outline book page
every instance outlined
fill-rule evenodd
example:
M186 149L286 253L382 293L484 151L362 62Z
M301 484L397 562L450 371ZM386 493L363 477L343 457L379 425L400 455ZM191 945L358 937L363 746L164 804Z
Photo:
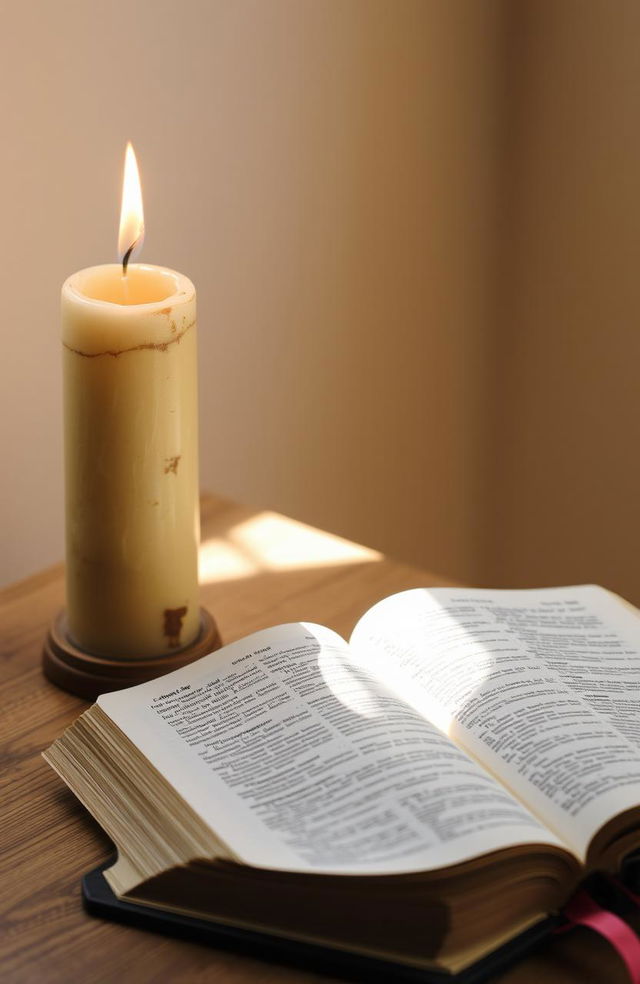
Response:
M405 592L380 602L358 622L350 642L360 664L381 676L399 695L455 739L500 778L583 859L591 837L603 823L624 810L640 804L640 620L635 612L603 588L587 587L531 590L425 589Z
M256 866L301 871L383 874L427 870L518 843L561 844L522 805L445 736L366 671L352 665L347 644L332 631L307 623L295 623L257 633L182 669L137 687L99 697L98 704L242 861Z

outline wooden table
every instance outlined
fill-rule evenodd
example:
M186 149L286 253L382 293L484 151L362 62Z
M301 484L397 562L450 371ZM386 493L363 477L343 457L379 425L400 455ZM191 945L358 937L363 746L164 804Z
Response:
M173 982L224 982L228 984L310 984L327 978L100 921L84 914L80 896L80 876L106 858L112 850L108 839L39 755L87 705L46 682L40 670L40 654L48 623L63 603L63 570L57 565L0 593L2 675L0 682L3 755L0 885L0 978L4 984L85 984ZM348 636L357 618L374 602L391 593L411 587L452 583L272 513L258 512L207 495L202 502L202 556L203 602L215 615L226 643L268 625L301 620L323 623ZM585 931L557 941L501 978L502 984L602 984L623 984L626 978L620 961L599 939Z

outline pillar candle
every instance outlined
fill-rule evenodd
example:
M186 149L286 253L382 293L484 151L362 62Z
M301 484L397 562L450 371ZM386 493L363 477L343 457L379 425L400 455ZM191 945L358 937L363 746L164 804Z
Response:
M62 332L64 371L67 599L68 629L71 640L87 652L111 656L159 656L190 644L199 632L197 557L199 534L197 427L196 299L194 286L185 276L163 267L135 264L112 264L88 268L69 277L62 288Z

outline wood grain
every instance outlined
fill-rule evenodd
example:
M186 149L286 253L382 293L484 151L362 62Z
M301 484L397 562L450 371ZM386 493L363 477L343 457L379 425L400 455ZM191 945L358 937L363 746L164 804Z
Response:
M277 966L93 919L83 912L80 896L80 876L106 858L112 848L106 837L39 755L88 704L57 689L44 678L40 669L41 649L50 620L63 603L63 569L59 565L0 592L2 737L0 897L0 975L4 984L129 984L166 984L205 984L310 984L328 979L314 974ZM314 565L305 557L300 565L276 563L256 545L247 561L247 542L237 533L265 520L265 514L207 495L202 501L202 540L238 553L247 563L202 588L202 602L215 614L225 643L272 624L300 620L320 622L348 636L357 618L376 601L398 590L452 582L379 556L363 557L338 548L332 563L332 546L345 546L327 535L321 561ZM586 932L559 940L503 977L504 984L533 984L541 981L562 984L624 984L624 968L600 941ZM279 529L304 534L300 525L279 516Z

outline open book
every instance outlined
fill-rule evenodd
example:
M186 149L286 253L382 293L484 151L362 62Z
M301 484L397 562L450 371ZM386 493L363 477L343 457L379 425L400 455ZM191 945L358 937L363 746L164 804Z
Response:
M600 587L588 586L516 591L447 588L410 590L381 601L359 620L348 643L328 628L308 623L287 624L258 632L169 675L129 689L101 696L44 755L109 834L118 848L118 861L104 874L116 896L172 911L426 968L457 972L562 906L588 871L617 871L625 855L640 846L640 621L634 608Z

